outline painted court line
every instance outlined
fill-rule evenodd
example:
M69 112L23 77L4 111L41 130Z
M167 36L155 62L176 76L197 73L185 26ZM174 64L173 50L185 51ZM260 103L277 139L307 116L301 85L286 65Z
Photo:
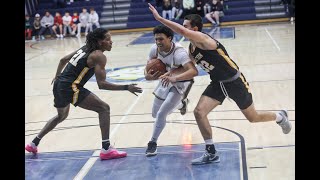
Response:
M88 172L92 167L95 162L99 157L100 150L96 150L92 155L94 157L89 158L89 159L79 172L74 178L73 180L82 180ZM120 123L121 123L125 120L127 116L131 111L133 108L137 103L144 93L146 91L143 91L138 97L133 104L132 104L124 115L119 122ZM121 124L117 124L116 126L111 132L109 139L112 139L113 136L118 129Z
M270 37L274 44L277 48L280 52L280 48L277 43L271 35L267 29L266 27L265 30L269 37Z

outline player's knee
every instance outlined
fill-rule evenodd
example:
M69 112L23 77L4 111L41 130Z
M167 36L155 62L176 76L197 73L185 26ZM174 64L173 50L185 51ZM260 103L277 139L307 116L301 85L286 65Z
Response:
M258 118L260 117L256 116L248 116L247 118L250 123L253 123L258 122Z
M110 113L110 106L108 104L104 103L103 103L101 107L101 110L104 112Z
M58 114L58 120L57 118L59 124L61 122L64 120L68 117L68 112L64 113Z
M196 120L201 119L206 116L206 114L198 108L195 108L193 112L196 119Z

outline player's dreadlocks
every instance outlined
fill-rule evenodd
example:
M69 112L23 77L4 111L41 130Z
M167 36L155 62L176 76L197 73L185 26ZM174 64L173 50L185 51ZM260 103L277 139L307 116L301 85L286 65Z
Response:
M107 30L102 28L98 28L96 29L88 34L86 40L86 46L90 53L91 52L95 50L99 49L99 45L98 41L101 40L103 40L105 38L105 34L109 31Z

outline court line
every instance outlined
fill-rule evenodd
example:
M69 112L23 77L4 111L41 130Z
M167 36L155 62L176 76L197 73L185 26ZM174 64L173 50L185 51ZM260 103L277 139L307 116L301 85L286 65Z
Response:
M265 26L265 30L269 37L270 37L274 44L277 48L280 52L280 48L277 43L271 35L266 27Z
M74 178L73 180L82 180L86 175L92 167L96 161L99 157L91 157L85 164ZM131 103L131 105L119 122L119 124L117 124L115 128L113 128L109 137L110 141L111 140L113 136L116 132L120 126L123 121L127 118L127 114L129 114L133 108L138 102L140 98L141 98L145 91L143 91L138 97L132 105ZM100 150L98 150L94 152L92 156L93 156L100 153Z
M56 131L72 129L88 127L95 127L100 125L98 124L90 124L86 125L72 126L67 126L56 128L53 130L51 131ZM118 124L116 125L126 124L124 125L133 124L141 124L148 123L152 123L155 121L137 121L133 122L127 122L121 123L117 122L115 123L111 123L111 125ZM207 119L210 121L249 121L246 119L235 119L229 118L231 119ZM182 120L178 119L180 120L167 120L167 123L184 122L194 122L197 120L193 119L186 119L188 120L180 119ZM42 129L31 129L29 130L24 131L29 133L35 131L39 131ZM26 136L35 135L33 134L27 134L29 135L24 135ZM295 120L288 120L291 122L295 122Z
M63 121L69 121L81 119L96 119L99 117L92 117L88 116L90 117L82 117L72 118L68 118L65 120ZM215 110L210 112L218 113L233 112L239 112L242 110ZM211 120L247 120L244 118L238 118L240 119L232 118L222 118L218 119L208 119ZM151 113L138 113L134 114L128 114L125 116L138 116L151 115ZM43 123L47 123L47 121L34 121L25 123L26 124ZM271 110L269 109L265 110L257 109L257 111L280 111L278 110L273 109ZM114 115L109 116L112 117L124 116L124 114L116 114ZM287 111L291 112L295 112L295 109L288 109ZM172 114L180 114L180 112L172 112ZM187 113L193 113L193 111L187 111ZM194 120L192 119L188 119L190 120L185 120L188 121ZM292 119L291 119L290 121L296 121ZM141 122L146 122L144 121L138 121ZM110 123L113 124L117 124L115 123ZM136 122L132 122L130 123L134 123Z
M80 156L62 157L58 158L56 157L50 157L39 159L24 159L28 162L37 161L44 161L61 160L70 160L85 159L89 158L90 159L99 158L99 154L95 154L91 156ZM157 152L158 155L161 154L165 155L176 154L196 153L202 153L206 151L202 150L184 150L182 151L169 151ZM239 149L237 148L216 148L216 150L220 152L233 151L239 151ZM145 152L140 152L142 153L131 153L127 155L127 157L144 156L145 156Z

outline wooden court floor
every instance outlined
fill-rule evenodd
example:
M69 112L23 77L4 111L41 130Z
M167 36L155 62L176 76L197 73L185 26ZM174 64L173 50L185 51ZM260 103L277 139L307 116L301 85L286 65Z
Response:
M234 102L230 102L226 99L223 104L211 112L208 117L213 128L213 142L230 142L239 141L239 137L234 134L217 127L228 129L240 134L244 138L248 178L254 180L295 180L295 24L286 23L278 23L235 26L235 39L218 39L226 48L229 54L238 65L249 83L256 109L262 111L277 111L283 109L287 109L289 113L289 118L293 126L291 132L286 135L282 133L281 129L275 122L261 123L251 123L247 121ZM53 106L53 98L51 82L55 74L60 58L83 45L85 41L84 37L79 39L73 38L47 40L25 43L25 130L25 139L26 143L30 142L50 118L56 115L56 110ZM154 120L151 116L151 109L154 97L152 93L157 83L156 81L140 81L136 82L144 91L137 97L128 92L99 90L97 85L94 81L90 81L84 86L111 106L111 123L110 136L111 144L118 148L146 147L151 136ZM101 146L101 138L98 123L98 117L96 113L71 106L68 118L43 138L39 146L39 152L51 152L89 150L99 150ZM158 141L158 146L163 146L187 144L202 144L203 140L194 118L193 111L200 96L210 81L209 75L196 77L195 82L188 96L190 100L187 114L183 116L177 111L168 116L167 123ZM142 65L146 63L149 49L152 44L130 45L131 42L146 32L135 32L137 33L117 34L112 34L113 46L111 52L104 52L108 59L107 69L131 66ZM180 43L185 47L189 46L188 41ZM135 72L138 77L142 72ZM128 82L116 82L122 84Z

